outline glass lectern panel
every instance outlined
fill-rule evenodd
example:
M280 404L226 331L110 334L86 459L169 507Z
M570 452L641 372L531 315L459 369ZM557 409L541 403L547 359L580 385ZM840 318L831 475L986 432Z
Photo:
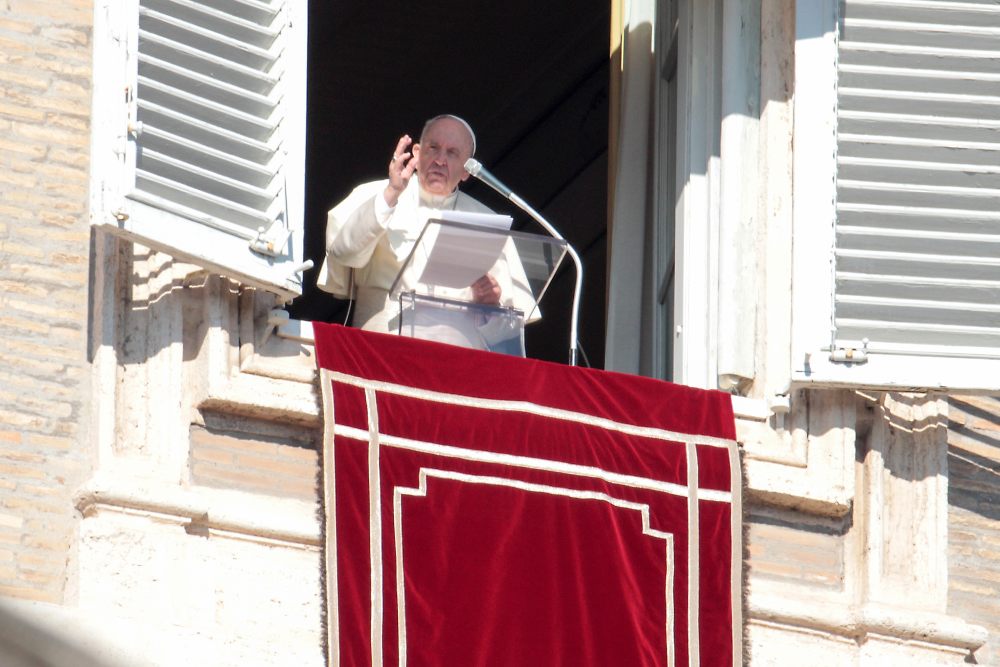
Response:
M471 301L469 286L484 274L489 273L499 281L504 300L527 297L536 304L541 301L553 275L566 254L566 242L551 237L448 221L430 220L425 226L398 275L390 291L394 300L402 292L412 291L419 294L432 295ZM533 319L530 308L525 310L527 319Z
M390 297L401 304L401 334L484 349L495 349L496 345L479 338L482 326L506 332L513 312L520 318L518 329L542 316L539 304L566 252L566 242L551 237L451 221L429 220L420 234L390 290ZM500 290L500 303L492 306L474 303L471 285L485 275L492 276ZM451 320L452 332L443 324L419 324L431 315ZM523 356L523 333L518 333L516 346ZM461 323L458 312L467 310Z
M524 339L524 313L516 309L490 306L416 294L412 292L403 292L398 296L401 309L399 334L420 339L447 343L463 347L510 354L516 356L525 356Z

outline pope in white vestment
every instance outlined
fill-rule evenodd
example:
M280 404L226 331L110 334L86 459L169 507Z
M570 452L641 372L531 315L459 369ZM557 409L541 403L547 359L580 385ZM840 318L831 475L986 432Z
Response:
M475 152L474 136L466 123L457 117L445 115L431 119L425 126L419 144L414 144L412 158L407 151L411 140L406 135L399 140L389 167L389 179L362 184L329 212L326 233L326 257L318 279L318 287L342 298L355 298L354 324L366 330L395 333L400 329L400 302L390 298L389 291L428 220L440 217L441 211L492 213L489 208L457 189L458 183L469 178L463 163ZM517 308L530 320L538 319L537 308L514 245L508 240L504 253L489 272L467 288L447 295L460 301ZM473 331L439 338L463 346L487 348L489 333ZM402 291L408 291L413 285L402 285Z

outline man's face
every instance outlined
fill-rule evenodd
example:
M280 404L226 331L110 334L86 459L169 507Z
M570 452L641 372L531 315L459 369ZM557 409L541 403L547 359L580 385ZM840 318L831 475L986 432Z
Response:
M454 191L459 182L466 180L469 176L463 166L472 153L472 139L461 123L448 118L443 118L433 123L424 133L419 143L412 148L417 160L417 173L421 185L426 192L436 195L446 195Z

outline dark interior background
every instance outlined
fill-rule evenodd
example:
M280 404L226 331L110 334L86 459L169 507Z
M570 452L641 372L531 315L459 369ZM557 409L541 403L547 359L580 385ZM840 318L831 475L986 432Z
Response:
M305 293L290 307L295 318L342 322L347 305L314 287L323 256L325 213L359 183L385 177L387 162L400 134L418 135L425 119L440 113L454 113L468 120L477 133L477 158L562 232L583 258L585 280L581 310L580 345L591 366L602 367L604 348L610 3L605 0L553 0L546 2L469 3L456 0L417 3L313 0L309 5L308 131L305 251L316 267L305 274ZM565 363L568 357L570 308L574 276L568 257L542 303L544 318L526 329L527 356ZM544 234L533 220L481 183L470 179L461 188L495 210L515 216L515 229Z

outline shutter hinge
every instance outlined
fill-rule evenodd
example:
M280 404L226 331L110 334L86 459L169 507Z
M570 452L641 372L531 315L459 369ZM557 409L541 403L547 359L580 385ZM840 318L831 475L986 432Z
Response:
M850 364L865 364L868 360L868 347L869 339L863 337L861 348L843 347L836 346L834 340L831 339L830 354L829 361Z

